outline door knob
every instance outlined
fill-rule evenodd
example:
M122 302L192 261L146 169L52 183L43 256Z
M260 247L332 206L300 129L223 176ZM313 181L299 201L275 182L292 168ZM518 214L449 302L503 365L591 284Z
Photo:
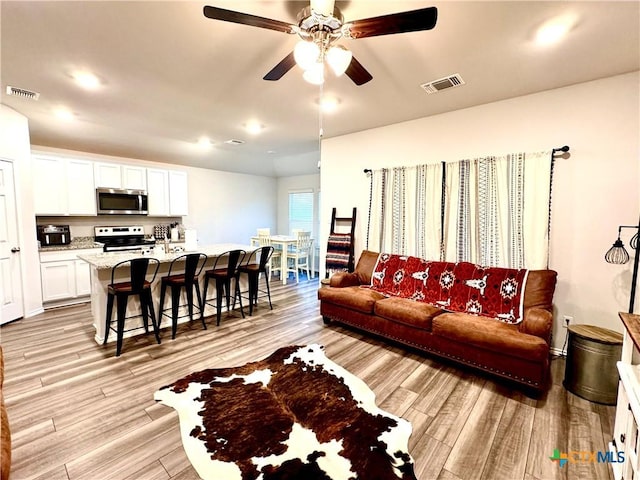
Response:
M11 252L14 253L20 252L20 248L18 247L13 247L12 249L11 247Z

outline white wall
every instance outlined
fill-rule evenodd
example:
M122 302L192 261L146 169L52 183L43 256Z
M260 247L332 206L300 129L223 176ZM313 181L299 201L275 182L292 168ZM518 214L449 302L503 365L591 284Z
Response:
M571 148L570 158L556 161L553 189L550 267L558 272L558 284L554 299L556 320L566 315L574 316L574 323L590 324L623 331L616 312L627 311L631 278L631 263L624 266L608 265L602 257L616 238L618 224L637 225L640 200L640 156L639 133L640 78L638 72L622 75L371 130L324 140L322 144L321 188L322 192L321 218L322 238L326 240L332 206L348 209L357 206L359 215L356 238L356 253L365 247L369 192L369 180L362 170L446 161L519 151L542 151L568 144ZM558 320L554 329L554 347L561 348L566 335ZM628 231L623 239L627 247L632 232ZM635 311L640 311L637 300Z
M0 105L0 157L13 162L19 243L21 248L20 259L22 275L24 316L28 317L42 312L42 295L40 285L40 268L35 231L35 222L30 170L30 141L27 118L5 105Z

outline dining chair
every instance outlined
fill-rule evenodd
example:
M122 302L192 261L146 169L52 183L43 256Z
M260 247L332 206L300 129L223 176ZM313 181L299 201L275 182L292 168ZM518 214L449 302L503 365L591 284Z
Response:
M181 289L184 288L186 292L188 313L190 320L193 321L193 310L194 304L193 291L195 287L197 298L197 304L195 304L199 310L202 306L202 302L199 283L199 277L203 269L208 257L203 253L189 253L177 257L171 262L167 275L161 278L161 289L159 307L159 314L158 327L160 327L163 315L169 316L172 321L172 340L176 336L179 308L185 305L180 305L180 297ZM171 307L164 310L164 303L166 290L169 286L171 290ZM201 314L202 326L206 331L206 324ZM171 314L169 315L164 312L171 309ZM176 265L180 265L184 263L183 267Z
M248 293L249 307L249 315L252 315L254 305L257 306L258 296L261 293L268 298L270 309L273 309L270 293L269 278L267 269L269 261L272 255L274 250L273 246L266 245L258 248L248 254L238 269L239 274L246 274L248 279L248 291L239 293ZM259 277L264 272L266 290L259 290Z
M285 263L286 267L286 276L290 273L295 273L296 283L299 283L299 270L301 269L306 270L307 275L307 279L313 278L310 266L311 255L313 254L312 249L313 239L312 241L310 231L298 231L296 235L296 241L295 246L286 252L286 259Z
M114 330L117 336L116 357L121 354L124 333L144 327L145 332L149 334L148 319L150 315L156 341L160 344L159 328L155 318L151 290L151 286L156 277L160 262L156 258L148 257L140 257L122 261L113 266L111 270L111 281L107 286L107 301L105 325L105 332L103 344L107 344L110 330ZM129 297L133 295L137 296L140 302L141 314L126 317L127 306ZM127 281L115 282L115 274L118 268L129 267L129 275ZM126 319L142 316L143 326L125 329ZM117 313L116 328L111 327L114 300L117 300ZM146 278L151 264L153 269L150 281Z
M216 308L216 314L217 324L219 327L221 317L223 296L226 296L226 302L227 312L231 311L230 307L231 301L231 288L232 280L235 280L234 293L234 301L240 290L239 285L239 276L237 268L246 254L245 250L237 249L223 253L216 257L212 270L205 271L204 282L204 289L201 310L201 319L203 319L205 306L209 305ZM211 280L215 280L216 296L216 303L214 304L208 301L213 299L207 299L207 294L208 286ZM244 313L242 303L242 297L239 295L241 316L244 318Z

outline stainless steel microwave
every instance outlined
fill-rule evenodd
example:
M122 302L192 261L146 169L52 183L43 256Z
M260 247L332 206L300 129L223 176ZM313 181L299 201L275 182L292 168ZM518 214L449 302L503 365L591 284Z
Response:
M103 188L96 188L97 212L100 215L148 215L148 199L146 190L138 190Z

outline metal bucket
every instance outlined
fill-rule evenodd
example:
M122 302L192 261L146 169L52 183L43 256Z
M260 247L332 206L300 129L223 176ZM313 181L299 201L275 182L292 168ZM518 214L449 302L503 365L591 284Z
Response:
M619 377L616 364L621 358L622 344L622 334L598 327L576 325L569 327L569 334L564 383L565 388L575 394L587 400L603 404L612 405L616 404L618 383Z

